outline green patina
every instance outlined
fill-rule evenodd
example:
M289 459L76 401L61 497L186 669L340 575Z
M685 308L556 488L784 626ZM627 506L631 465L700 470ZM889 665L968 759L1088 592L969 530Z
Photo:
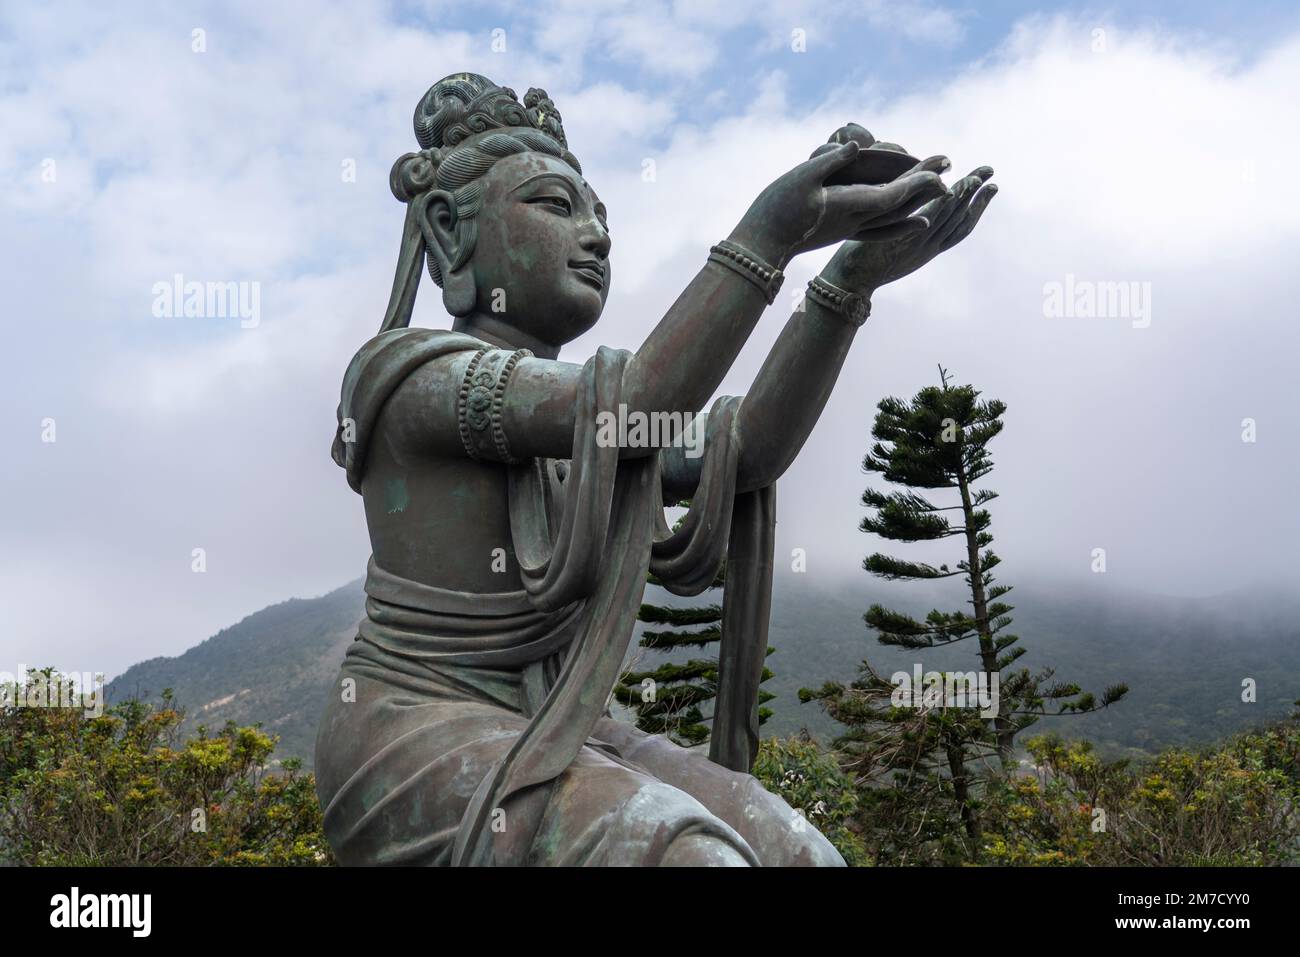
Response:
M583 364L557 362L561 347L593 328L605 307L610 243L603 216L564 137L558 112L543 90L530 89L524 100L479 74L456 73L434 84L420 101L412 124L421 150L398 158L389 185L407 209L397 271L379 336L364 345L345 374L333 454L367 507L371 545L366 614L342 671L367 676L355 700L330 699L315 754L326 834L340 862L351 864L843 864L842 857L813 826L792 831L790 805L744 778L757 752L759 689L767 647L777 479L810 436L875 289L916 269L969 232L993 192L982 167L949 193L934 170L948 167L946 158L899 160L860 126L849 123L758 197L697 273L636 352L603 348ZM727 568L710 751L694 753L605 717L650 572L679 595L695 594L716 580L723 561ZM608 453L597 434L598 415L623 402L647 416L700 410L724 379L795 255L839 243L807 310L795 309L744 399L723 395L710 409L706 462ZM454 330L409 327L423 275L439 284ZM658 538L667 498L693 502L681 534ZM516 192L539 172L566 181L567 200ZM857 163L863 152L912 172L906 183ZM849 168L849 189L828 189L830 176ZM568 460L570 475L562 483L546 460ZM915 211L940 202L944 217L932 222ZM859 242L865 223L895 231ZM344 422L368 422L349 444ZM492 827L510 801L509 829ZM501 591L502 570L518 584Z
M385 509L388 514L404 512L409 504L410 500L409 492L404 477L388 479L384 482L385 501Z

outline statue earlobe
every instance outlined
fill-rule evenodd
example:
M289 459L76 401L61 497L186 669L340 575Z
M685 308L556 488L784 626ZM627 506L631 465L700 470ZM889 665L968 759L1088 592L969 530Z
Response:
M476 286L472 270L466 265L452 273L444 275L443 292L444 306L450 315L460 318L470 315L474 312L477 296Z
M461 317L473 312L476 302L476 288L472 271L468 266L468 246L473 240L472 223L457 216L455 198L445 190L432 190L417 199L421 206L418 218L426 249L437 272L436 278L441 280L445 308L452 316Z

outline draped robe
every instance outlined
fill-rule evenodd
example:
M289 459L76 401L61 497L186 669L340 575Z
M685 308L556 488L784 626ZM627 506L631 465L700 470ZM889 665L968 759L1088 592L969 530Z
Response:
M582 368L571 460L532 459L509 467L508 500L511 539L524 587L490 595L450 590L392 575L371 560L366 581L366 614L326 709L317 742L317 775L327 838L343 863L452 864L654 864L682 834L708 834L749 863L843 864L829 842L747 773L758 748L758 690L766 650L773 549L774 487L736 494L738 397L719 398L707 417L701 477L684 522L673 532L664 518L659 453L620 458L618 446L596 441L600 413L617 414L629 353L602 347ZM607 706L628 649L649 570L675 595L696 595L711 585L724 559L727 563L719 675L710 758L610 719ZM333 453L353 489L361 492L367 451L387 399L412 371L437 358L491 347L459 332L403 328L381 333L360 349L345 375Z

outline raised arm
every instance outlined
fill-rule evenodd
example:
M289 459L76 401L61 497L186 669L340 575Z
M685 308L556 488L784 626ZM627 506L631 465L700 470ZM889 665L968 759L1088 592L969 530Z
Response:
M904 217L943 190L936 174L922 168L883 186L826 184L832 177L847 170L858 156L859 145L851 140L814 155L765 189L724 243L720 244L635 354L625 370L622 397L629 413L697 413L717 388L779 286L779 271L798 253L840 241L884 216ZM500 421L513 457L568 457L572 450L578 365L544 358L522 357L514 364ZM451 454L461 447L456 406L470 356L433 361L412 374L393 395L387 416L391 433L403 446ZM583 249L597 249L604 226L599 202L583 208L581 195L565 186L564 215L573 219ZM460 327L506 349L512 346L508 328L494 336L474 327L472 318ZM435 252L447 244L438 238L436 222L429 240ZM521 200L529 204L553 199L545 194ZM624 455L646 454L647 449L626 449Z
M970 234L997 190L994 184L985 185L994 171L982 166L917 212L921 224L905 231L866 233L868 239L843 243L791 316L741 403L737 425L741 438L738 490L748 491L771 484L785 472L803 446L824 409L857 332L869 314L871 297L876 289L914 271ZM690 497L698 480L701 462L677 447L664 456L663 483L669 496ZM946 167L946 159L937 156L924 162L934 168Z
M876 289L919 268L935 256L957 244L971 232L998 188L994 184L984 185L994 171L982 166L918 212L925 226L890 239L845 242L811 286L801 308L795 310L761 368L740 409L738 426L742 441L738 486L744 491L768 485L784 473L802 447L824 409L857 332L869 314L871 297Z
M782 270L795 255L855 236L869 222L883 215L905 216L943 191L937 174L920 169L885 186L826 185L827 180L854 164L860 146L851 140L812 158L775 181L762 193L730 236L721 255L713 254L637 352L627 370L624 393L630 409L697 413L717 389L751 333L764 308L774 299L777 289L759 279L768 270ZM745 267L744 254L758 265Z

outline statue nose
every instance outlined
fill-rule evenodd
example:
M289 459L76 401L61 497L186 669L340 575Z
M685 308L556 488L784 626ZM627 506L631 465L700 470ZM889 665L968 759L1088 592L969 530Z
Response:
M584 250L592 253L602 260L608 258L611 242L609 235L594 218L580 239L580 245Z

